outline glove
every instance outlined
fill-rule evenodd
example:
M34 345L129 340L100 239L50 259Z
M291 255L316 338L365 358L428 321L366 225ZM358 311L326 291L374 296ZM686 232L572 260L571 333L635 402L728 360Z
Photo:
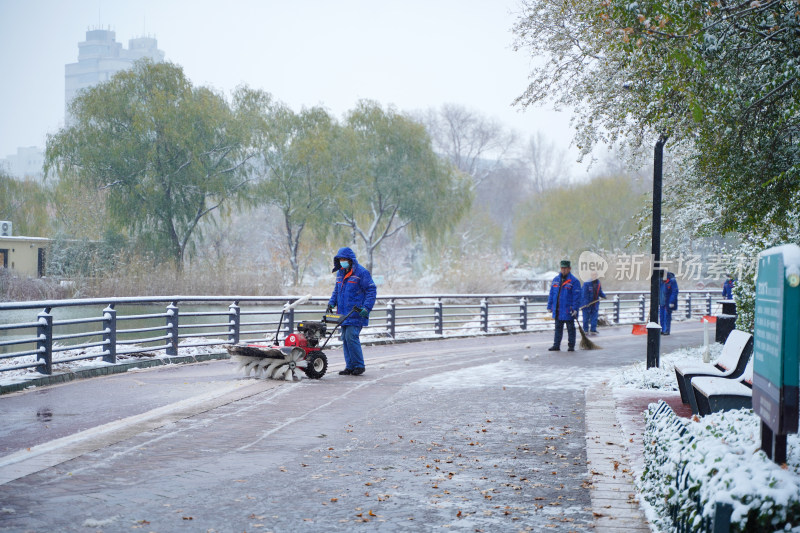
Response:
M326 309L326 314L332 314L333 312L333 307L330 305L328 305Z
M578 314L577 310L574 310L570 312L570 316L574 318L575 318L579 315Z
M360 316L364 318L367 318L369 314L369 311L365 308L359 308L361 307L357 308L357 311Z
M670 309L674 311L675 310L677 310L677 304L671 304L670 307Z

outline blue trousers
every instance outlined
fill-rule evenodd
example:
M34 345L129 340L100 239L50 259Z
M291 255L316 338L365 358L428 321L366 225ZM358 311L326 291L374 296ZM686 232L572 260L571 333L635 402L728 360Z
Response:
M560 346L563 336L563 325L566 323L568 335L568 347L574 347L576 339L576 331L574 321L573 319L564 321L555 319L555 327L554 346Z
M365 368L362 350L359 335L362 328L359 326L341 326L342 334L343 348L346 368L350 369Z
M599 304L595 304L583 309L583 327L584 331L590 331L595 332L597 331L598 313Z
M671 321L672 310L666 305L660 305L659 308L659 318L663 334L664 333L670 333Z

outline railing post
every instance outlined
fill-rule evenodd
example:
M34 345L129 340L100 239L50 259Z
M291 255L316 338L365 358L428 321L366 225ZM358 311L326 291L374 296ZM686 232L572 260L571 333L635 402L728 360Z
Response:
M117 312L114 308L114 304L110 304L103 310L103 340L105 348L105 354L102 361L112 364L116 364L116 349L117 335L116 316Z
M706 315L711 315L712 313L712 298L710 293L706 293Z
M686 311L686 318L690 320L692 313L692 298L691 294L687 294L686 297L687 308Z
M434 319L435 335L443 335L443 308L442 299L439 297L434 305Z
M614 306L614 321L616 324L620 324L621 316L621 303L619 295L615 295L613 300Z
M520 304L520 329L524 331L527 330L528 312L528 301L526 297L522 297L519 302Z
M179 309L177 305L177 301L173 301L167 308L167 316L166 321L168 340L168 345L166 349L166 355L174 356L178 355L179 329Z
M52 375L52 358L53 316L50 314L51 308L48 307L38 315L37 338L37 361L42 360L44 361L36 367L37 371L43 374Z
M485 298L481 298L480 308L481 328L483 332L488 332L488 321L489 323L488 317L489 313L488 300Z
M639 298L640 315L639 320L643 322L646 320L646 297L643 293Z
M396 314L395 303L393 299L387 303L386 315L387 313L387 328L389 335L393 338L395 337L396 321Z
M229 307L229 328L228 341L232 344L238 344L240 337L240 308L237 301L234 301Z

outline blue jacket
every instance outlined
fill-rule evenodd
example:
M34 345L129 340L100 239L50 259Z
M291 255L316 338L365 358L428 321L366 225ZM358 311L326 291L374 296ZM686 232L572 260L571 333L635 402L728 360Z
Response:
M357 262L355 253L348 247L342 247L337 253L334 259L334 267L333 272L337 273L335 286L329 302L330 307L336 306L337 314L346 315L356 306L364 308L371 312L376 300L377 289L369 271ZM356 312L344 321L341 325L363 327L368 325L368 318L362 317ZM339 263L340 258L349 260L352 265L346 273Z
M552 282L548 300L547 309L551 311L554 319L565 321L572 320L571 312L579 309L581 305L582 293L580 281L575 276L569 273L562 283L561 274L557 275Z
M666 280L661 280L660 286L659 305L662 306L668 306L672 309L677 309L678 291L679 293L677 282L673 273L668 271Z
M722 291L722 295L724 299L732 299L733 297L732 291L735 284L735 279L727 279L724 284Z
M601 282L597 280L596 294L593 290L593 281L588 281L583 284L582 305L587 305L585 309L590 309L599 306L599 302L597 302L592 306L587 306L592 302L601 298L606 298L606 296L602 289Z

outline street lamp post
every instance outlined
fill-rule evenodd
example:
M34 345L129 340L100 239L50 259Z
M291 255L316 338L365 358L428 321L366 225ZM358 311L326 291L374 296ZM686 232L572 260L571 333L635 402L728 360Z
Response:
M659 323L658 311L660 286L663 271L660 265L661 240L661 213L662 193L663 149L666 139L666 135L661 135L656 143L654 152L652 234L651 257L652 261L649 326ZM657 327L647 327L647 369L660 366L660 337L661 329Z

